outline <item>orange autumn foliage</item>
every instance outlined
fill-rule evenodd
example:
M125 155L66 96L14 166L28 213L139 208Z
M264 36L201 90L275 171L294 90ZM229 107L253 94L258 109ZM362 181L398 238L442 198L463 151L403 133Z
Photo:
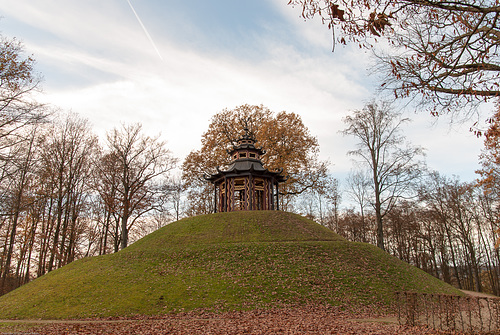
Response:
M283 111L275 114L264 106L242 105L230 110L226 109L214 115L207 130L202 136L202 149L192 151L185 159L182 166L182 176L187 188L201 188L206 193L211 190L203 176L216 172L217 167L223 169L232 161L227 152L244 133L245 126L257 140L256 145L263 148L266 152L262 159L264 166L271 171L283 170L283 175L288 176L288 180L279 188L285 196L284 200L286 205L287 197L301 193L307 189L320 186L327 173L327 162L320 161L318 157L319 145L317 138L311 135L309 130L303 123L299 115ZM196 201L200 194L190 198L191 202ZM208 210L205 208L194 212L198 213Z

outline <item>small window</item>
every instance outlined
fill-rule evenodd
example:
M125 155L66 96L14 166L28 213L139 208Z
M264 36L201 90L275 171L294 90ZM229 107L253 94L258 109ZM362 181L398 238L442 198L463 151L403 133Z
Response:
M255 189L258 190L264 190L264 180L260 179L255 179Z
M255 153L251 153L249 154L250 158L256 158L256 154Z
M234 186L236 190L243 189L244 189L245 181L245 179L243 178L236 178L234 182Z
M240 158L246 158L247 157L247 153L240 153Z

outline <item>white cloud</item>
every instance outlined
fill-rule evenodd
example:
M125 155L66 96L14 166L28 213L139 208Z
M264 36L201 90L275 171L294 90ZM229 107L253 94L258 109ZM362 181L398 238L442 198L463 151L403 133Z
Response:
M59 0L26 0L20 1L0 0L0 6L8 23L18 19L16 26L25 27L26 35L19 31L19 37L24 40L29 51L34 52L46 78L46 93L43 99L65 109L72 110L89 119L99 135L123 122L141 122L145 130L153 134L162 133L172 151L181 158L191 150L199 148L201 134L207 129L210 117L224 108L231 108L243 104L263 104L276 112L283 110L300 114L306 125L320 141L322 159L330 158L333 171L341 175L350 169L351 163L345 152L353 148L354 141L337 133L344 127L341 120L350 110L360 108L371 97L373 85L365 74L369 56L359 50L337 46L335 53L331 53L331 31L319 22L306 22L299 18L300 12L286 5L287 0L273 1L276 9L286 22L266 22L266 37L254 38L255 45L246 45L242 50L194 48L193 43L180 43L168 38L172 33L161 36L154 35L162 28L155 25L150 31L164 60L160 60L125 1L106 0L67 1ZM412 142L428 148L428 156L438 170L451 171L459 165L464 167L457 173L464 173L476 160L478 149L465 136L450 134L442 138L439 130L431 130L418 123L407 131ZM446 157L451 148L461 148L454 158ZM187 22L184 28L193 33L195 23ZM142 16L144 24L162 21ZM254 52L246 57L241 57L242 52L253 48ZM234 49L240 45L235 41Z
M337 72L334 67L321 68L315 66L316 59L304 59L296 55L287 58L288 53L283 53L280 57L280 64L253 64L229 58L209 58L173 49L166 64L158 63L137 67L132 71L127 71L129 64L109 61L97 62L88 61L85 54L72 57L86 64L92 64L101 69L106 68L115 74L124 73L125 78L111 82L102 83L78 89L60 90L53 92L47 92L45 99L66 109L70 109L89 118L98 129L108 129L120 122L142 122L146 128L157 132L161 130L180 155L185 155L190 150L198 147L201 133L207 128L210 116L226 107L231 108L244 103L263 104L276 111L285 110L300 113L314 134L322 131L326 122L338 120L339 105L346 105L345 96L356 94L344 89L336 89L329 84L331 79L345 87L356 87L362 92L363 88ZM321 136L331 137L332 133L328 128ZM316 71L308 70L317 67Z

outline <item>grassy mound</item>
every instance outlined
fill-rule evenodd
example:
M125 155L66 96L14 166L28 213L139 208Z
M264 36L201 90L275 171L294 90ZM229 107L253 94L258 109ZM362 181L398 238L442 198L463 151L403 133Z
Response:
M390 304L395 290L411 290L430 293L457 293L454 288L368 244L349 242L323 227L298 215L274 211L213 214L186 219L171 224L151 234L116 254L82 259L50 273L0 298L0 318L75 318L121 316L140 314L152 315L199 308L241 310L286 304L319 303L338 305Z

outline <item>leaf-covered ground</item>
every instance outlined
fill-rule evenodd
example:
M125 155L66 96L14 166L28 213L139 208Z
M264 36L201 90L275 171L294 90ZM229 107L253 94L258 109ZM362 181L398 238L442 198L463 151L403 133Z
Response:
M139 317L132 319L110 319L79 321L69 321L47 322L41 325L33 325L19 324L15 326L0 328L0 333L33 334L47 335L60 334L70 335L79 334L114 334L118 335L177 334L303 334L394 334L411 335L434 334L460 334L458 333L441 332L423 327L406 327L400 326L391 318L375 317L365 312L356 313L343 311L339 308L318 306L302 306L304 307L230 312L208 312L196 311L167 315L158 318L146 317Z

